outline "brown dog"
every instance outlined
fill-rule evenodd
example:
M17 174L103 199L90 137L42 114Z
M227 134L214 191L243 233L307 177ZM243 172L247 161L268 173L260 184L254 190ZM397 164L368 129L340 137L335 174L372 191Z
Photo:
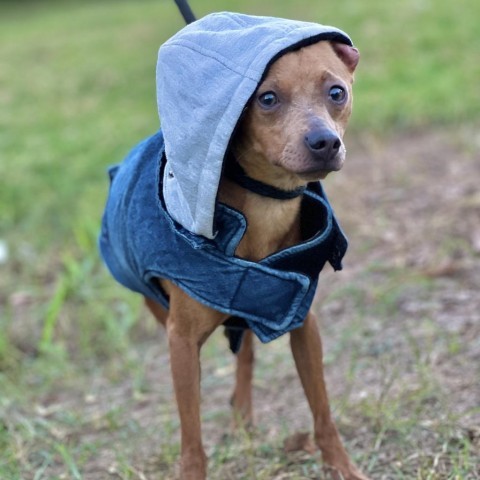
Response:
M325 177L329 172L341 169L345 156L345 149L341 140L351 112L353 73L358 62L358 52L354 48L338 43L321 41L284 55L273 64L247 108L232 144L232 148L238 161L250 177L282 189L292 189ZM145 301L155 316L167 328L174 385L181 422L181 478L185 480L206 479L206 458L202 444L200 417L200 376L199 351L212 332L226 320L227 316L196 301L171 282L157 279L171 300L169 312L149 298ZM331 417L323 373L321 341L315 317L310 311L301 328L293 330L290 335L292 353L314 420L315 441L322 453L325 463L332 467L336 479L366 480L350 461ZM300 242L300 196L285 202L260 196L223 177L219 191L219 200L243 213L248 220L248 228L236 251L236 256L255 261ZM254 359L252 334L248 331L244 338L237 360L236 384L232 400L235 417L249 423L252 418L252 374Z

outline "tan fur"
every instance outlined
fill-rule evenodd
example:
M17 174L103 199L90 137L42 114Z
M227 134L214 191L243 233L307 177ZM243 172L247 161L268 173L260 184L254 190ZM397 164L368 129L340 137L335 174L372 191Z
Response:
M338 57L345 53L336 51L329 42L320 42L283 56L272 65L265 80L259 88L257 94L272 90L281 97L281 108L270 111L263 110L254 98L249 105L238 129L233 144L233 150L238 160L250 177L284 189L292 189L315 179L324 178L330 170L341 168L344 160L343 145L333 168L321 169L305 145L304 138L310 127L322 122L342 137L351 111L351 88L356 60L352 59L353 67ZM200 417L200 377L199 354L201 346L212 332L226 320L227 316L195 301L170 282L158 279L170 298L170 309L168 313L153 301L147 300L147 304L159 321L167 328L170 350L172 374L181 422L181 479L186 480L202 480L206 478L207 462L202 445ZM350 461L331 418L323 372L321 341L315 317L309 313L303 326L291 332L291 347L299 375L313 415L315 440L322 453L324 460L331 468L335 479L367 480ZM219 190L219 200L243 212L248 222L248 228L236 251L237 256L256 261L278 250L299 243L300 198L284 201L261 197L248 191L226 179L222 179ZM248 331L237 358L236 383L232 398L235 422L252 422L252 379L254 358L252 333ZM340 107L329 102L327 96L328 89L334 85L341 85L349 91L348 103Z

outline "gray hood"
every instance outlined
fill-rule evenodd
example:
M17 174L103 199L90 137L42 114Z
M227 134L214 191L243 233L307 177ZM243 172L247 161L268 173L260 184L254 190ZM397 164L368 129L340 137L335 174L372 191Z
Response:
M170 215L190 232L210 238L214 238L214 217L217 192L226 150L235 127L246 105L264 76L266 70L273 61L287 51L322 40L333 40L351 45L351 39L343 32L335 28L318 24L277 18L253 16L224 12L209 15L185 27L165 43L159 50L157 69L157 99L162 130L164 135L167 164L164 172L163 193L166 207Z

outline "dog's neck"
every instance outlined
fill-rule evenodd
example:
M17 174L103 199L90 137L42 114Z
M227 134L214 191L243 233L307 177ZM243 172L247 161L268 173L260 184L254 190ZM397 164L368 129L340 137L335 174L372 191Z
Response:
M245 171L232 154L226 161L226 165L222 174L231 181L251 192L261 196L278 200L290 200L303 195L307 185L302 185L292 189L287 189L281 188L251 177Z
M247 221L247 230L237 249L236 254L240 257L255 261L258 261L279 250L291 246L300 241L300 225L301 195L294 194L292 198L281 200L256 193L224 175L221 180L219 190L219 200L243 213ZM281 186L271 185L276 190L282 190ZM261 183L266 183L262 178Z

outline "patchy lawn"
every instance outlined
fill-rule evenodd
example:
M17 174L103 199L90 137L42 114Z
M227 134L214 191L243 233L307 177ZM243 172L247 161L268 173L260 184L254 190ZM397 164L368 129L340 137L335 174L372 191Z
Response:
M159 127L155 102L154 72L157 47L184 24L171 0L34 1L2 1L0 20L0 480L108 479L175 479L179 434L164 334L142 307L141 299L115 284L98 260L96 238L107 187L105 167L121 159L133 144ZM355 103L346 168L324 183L351 243L343 273L323 272L315 306L321 322L331 402L337 422L352 455L373 480L465 480L480 479L480 202L479 69L478 0L414 0L390 2L344 0L337 2L231 0L228 9L318 21L339 26L351 35L362 54L355 86ZM210 458L210 479L325 479L317 454L284 453L283 441L294 432L310 430L309 414L285 338L257 349L255 396L257 425L254 431L230 434L229 396L232 389L234 362L221 331L203 349L203 408L205 441ZM198 15L226 8L225 0L190 0Z
M327 180L326 189L351 242L343 273L323 273L315 308L321 320L331 401L338 425L353 457L373 479L480 479L480 294L480 231L478 182L480 167L476 154L480 140L474 129L465 127L389 137L367 134L349 139L349 159L344 171ZM129 349L89 370L55 364L55 352L41 355L31 351L33 371L22 370L20 386L5 370L3 384L12 399L30 385L35 395L24 394L31 401L2 401L0 438L2 478L175 479L179 434L164 335L140 306L133 307L140 317L131 332ZM304 453L283 453L283 442L291 433L310 430L309 414L285 338L257 349L255 396L257 426L254 431L229 434L230 419L228 402L233 380L233 361L221 332L216 333L203 350L203 409L205 444L210 456L210 479L325 479L317 457ZM21 323L23 309L29 309L28 301L17 294L5 299ZM23 330L12 336L20 347L30 344L29 334ZM45 371L46 363L57 370L49 376Z

